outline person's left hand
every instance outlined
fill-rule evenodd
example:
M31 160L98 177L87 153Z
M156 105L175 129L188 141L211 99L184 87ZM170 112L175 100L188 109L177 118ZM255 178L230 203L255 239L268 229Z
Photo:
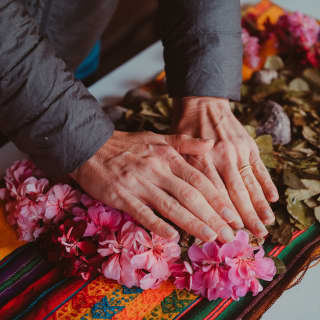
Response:
M215 187L219 190L223 201L235 207L240 215L245 226L254 234L260 238L268 234L265 225L272 224L275 218L272 210L269 205L268 201L273 202L278 200L278 192L269 174L260 157L257 145L233 114L228 100L224 99L208 97L187 97L182 99L178 98L174 99L175 112L172 129L175 133L186 134L196 137L213 139L215 143L212 151L203 156L187 156L188 162L201 171L211 180Z

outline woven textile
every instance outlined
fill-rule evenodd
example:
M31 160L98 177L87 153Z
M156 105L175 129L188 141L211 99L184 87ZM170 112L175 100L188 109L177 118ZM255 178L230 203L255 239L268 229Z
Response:
M0 209L0 320L12 319L35 320L45 319L74 320L100 319L127 320L165 320L170 319L203 320L216 319L220 320L251 319L258 319L272 302L277 299L286 286L297 273L305 261L320 244L320 225L316 224L304 231L296 232L287 246L277 246L267 242L264 247L269 256L278 256L284 261L288 268L286 275L278 276L270 283L263 283L265 290L255 297L250 295L237 301L229 299L219 299L211 302L184 290L176 290L171 282L165 282L158 289L145 291L135 288L129 289L106 279L102 275L88 281L77 278L65 278L62 271L56 266L51 265L40 254L36 244L27 244L17 240L16 233L6 222L3 210ZM271 18L274 22L283 11L269 1L265 0L248 11L258 17L262 28L264 19ZM253 71L244 66L244 78L249 78ZM266 56L272 54L270 47L264 54Z

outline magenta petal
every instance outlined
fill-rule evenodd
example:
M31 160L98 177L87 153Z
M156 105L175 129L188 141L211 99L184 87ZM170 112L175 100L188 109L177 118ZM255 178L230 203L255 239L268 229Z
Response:
M108 262L104 262L102 266L102 271L104 275L107 279L117 280L119 283L120 279L121 268L119 260L119 255L115 254L106 261Z
M254 270L257 278L268 281L271 281L275 275L276 273L276 269L274 261L270 258L264 258L260 259L257 259L254 264Z
M150 252L148 251L145 252L141 254L138 254L132 257L131 262L132 266L137 269L148 269L148 267Z
M165 280L169 277L170 273L169 270L168 265L166 262L162 261L159 261L153 265L151 269L152 276L158 279L165 279Z
M150 289L154 288L157 284L157 279L153 277L151 273L150 273L146 275L140 280L140 285L141 289L146 290L146 289Z
M203 245L202 250L204 253L206 255L212 259L216 261L219 261L219 248L216 242L208 242Z
M87 224L86 229L83 235L85 237L91 237L97 234L98 230L96 226L93 222L91 222Z
M191 261L195 262L199 262L207 258L205 254L203 252L201 248L196 245L192 245L188 250L188 255L191 260Z

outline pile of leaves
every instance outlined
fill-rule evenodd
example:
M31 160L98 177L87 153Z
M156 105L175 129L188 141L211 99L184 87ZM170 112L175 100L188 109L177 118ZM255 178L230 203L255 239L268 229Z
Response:
M273 207L276 217L276 223L269 228L272 241L276 243L287 244L291 238L293 231L306 229L320 219L320 72L313 64L293 59L294 55L288 56L280 51L278 56L269 56L260 70L255 72L251 79L242 85L241 91L242 97L241 102L232 102L231 106L234 113L255 140L260 150L262 159L269 170L280 194L280 199ZM159 90L153 90L152 94L146 89L139 89L129 92L122 102L128 110L118 122L118 128L131 131L144 130L150 130L160 133L165 133L169 132L173 111L173 101L164 93L165 79L158 85Z

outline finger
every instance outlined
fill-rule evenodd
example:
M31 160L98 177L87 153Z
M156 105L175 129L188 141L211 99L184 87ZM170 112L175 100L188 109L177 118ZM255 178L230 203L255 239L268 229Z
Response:
M197 157L199 156L189 156L187 159L190 164L194 167L202 171L205 176L210 180L215 189L219 194L219 202L217 203L214 198L208 201L224 220L230 224L233 229L240 229L244 227L241 217L234 206L232 202L225 186L213 163L211 154L209 153L208 155ZM224 207L221 205L224 204Z
M208 242L213 241L217 238L217 234L201 220L193 215L186 209L176 200L164 191L160 189L156 186L151 183L144 181L145 186L145 190L142 196L144 201L146 202L163 216L188 233L194 236L202 241Z
M252 169L254 174L261 186L266 197L270 202L274 202L278 201L279 197L279 195L276 186L275 186L267 169L260 158L259 156L256 160L252 162Z
M245 225L252 233L259 237L264 237L268 232L264 225L259 218L253 206L249 195L238 169L236 165L231 163L228 163L223 166L220 173L226 185L229 194L232 201L240 214Z
M271 208L267 200L266 199L262 189L260 185L256 179L250 167L248 169L243 171L241 174L244 183L249 193L251 201L256 211L260 217L265 224L270 225L274 223L275 217Z
M199 155L204 154L208 152L213 148L214 142L212 139L204 139L194 138L190 136L186 135L164 135L166 142L179 152L181 154L195 155Z
M175 238L179 233L170 225L157 216L153 211L140 200L134 196L130 192L122 191L123 196L121 196L121 208L118 208L129 214L137 221L148 230L153 232L166 239L171 239Z
M206 176L202 172L186 162L184 158L179 154L174 151L167 155L170 165L172 172L183 180L187 182L200 192L204 197L207 201L214 209L226 222L231 223L235 221L241 220L238 214L230 208L227 204L224 198L225 198ZM206 159L200 158L204 161Z
M219 240L223 242L228 242L234 240L234 235L231 228L227 224L214 210L209 204L199 191L194 188L183 180L173 174L168 174L165 176L160 177L160 184L157 186L169 193L173 197L180 202L180 204L205 223L213 230L217 233Z

